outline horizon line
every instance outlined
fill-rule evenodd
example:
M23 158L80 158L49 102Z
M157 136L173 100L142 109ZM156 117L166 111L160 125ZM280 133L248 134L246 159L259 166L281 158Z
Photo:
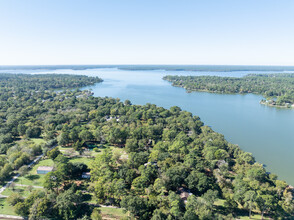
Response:
M294 65L279 65L261 64L0 64L0 67L17 66L242 66L265 67L294 67Z

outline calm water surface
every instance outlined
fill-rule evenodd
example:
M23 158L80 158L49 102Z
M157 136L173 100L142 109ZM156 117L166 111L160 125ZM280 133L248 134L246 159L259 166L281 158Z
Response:
M294 164L294 110L284 109L279 109L258 104L263 97L251 94L243 95L216 94L200 92L186 93L183 88L172 87L170 83L162 80L162 77L168 74L173 75L215 75L240 77L252 72L184 72L179 71L175 72L171 71L126 71L115 69L63 70L36 70L16 71L24 73L70 73L101 77L105 82L84 88L93 90L95 96L106 96L120 98L122 101L128 99L134 104L141 104L152 103L167 108L176 105L194 114L199 116L206 125L210 125L214 130L225 135L226 139L232 143L237 144L245 151L252 152L257 161L266 165L268 171L278 174L279 178L285 180L294 186L294 176L293 172Z

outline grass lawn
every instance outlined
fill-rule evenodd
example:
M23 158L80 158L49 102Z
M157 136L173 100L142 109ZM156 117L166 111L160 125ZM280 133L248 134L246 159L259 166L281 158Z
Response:
M224 206L225 202L225 200L223 199L219 199L213 203L215 204L213 205L220 206Z
M95 158L81 157L73 157L75 158L71 158L68 160L72 163L77 163L75 162L82 163L83 163L87 165L88 167L90 164L94 159Z
M127 213L123 213L123 209L119 208L102 207L98 208L101 210L101 214L103 218L112 219L121 219L123 217L127 217Z
M91 152L91 156L95 157L100 154L101 154L103 150L98 152L92 151Z
M86 157L74 157L69 159L69 161L73 163L77 162L86 164L88 166L94 159L95 161L95 157L103 152L105 149L110 148L114 154L118 153L122 155L121 158L127 159L127 155L125 151L121 148L112 146L104 146L104 148L99 148L100 152L90 151L90 156L91 154L92 158ZM67 148L59 147L62 153L63 152L71 148ZM78 155L77 152L76 155Z
M239 211L240 211L238 215L238 218L236 219L245 220L249 220L249 216L248 211L245 210L240 208ZM222 207L224 207L225 203L225 200L223 199L217 199L219 200L215 201L214 205ZM261 214L252 213L251 219L254 220L261 220ZM264 220L268 220L269 218L264 216Z
M37 168L40 166L53 166L54 164L54 162L50 159L45 159L47 160L42 160L33 167L26 176L22 177L20 177L17 179L16 179L15 183L19 184L28 185L43 186L43 183L45 175L43 174L37 174Z
M28 189L27 186L16 186L15 185L14 190L10 187L5 189L3 193L2 191L2 195L8 196L12 194L13 193L19 193L21 196L26 197L31 193ZM33 190L35 190L34 188Z
M251 216L251 220L261 220L261 215L259 214L255 214ZM249 216L239 216L239 219L242 220L249 220ZM264 216L263 219L265 220L269 220L270 218Z
M44 139L40 138L31 138L30 140L34 142L35 144L39 144L46 143L46 141Z
M64 147L58 146L58 148L62 154L66 155L69 154L73 154L70 156L78 155L78 152L76 151L71 147Z
M6 198L0 198L0 214L11 215L18 215L14 212L14 208L11 206L6 202Z
M64 147L58 146L58 148L61 152L64 151L71 149L74 149L70 147Z

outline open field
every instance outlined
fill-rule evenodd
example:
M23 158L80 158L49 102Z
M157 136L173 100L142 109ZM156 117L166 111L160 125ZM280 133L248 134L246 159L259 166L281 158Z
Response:
M106 145L102 147L104 148L97 148L100 150L97 152L93 150L89 151L86 152L87 156L83 155L79 156L78 152L74 151L73 148L67 147L58 147L60 151L68 157L70 162L75 163L75 162L82 163L86 164L88 166L90 165L92 161L94 161L96 156L102 153L105 149L109 148L113 150L112 151L114 155L117 154L121 155L120 159L127 159L128 157L128 156L125 151L121 148L113 146ZM72 153L72 155L66 155L66 154L71 151Z
M90 165L93 160L94 162L94 158L82 157L72 157L74 158L70 158L69 161L73 163L83 163L87 165L88 166Z
M29 191L28 186L14 186L16 187L11 188L13 187L6 188L2 194L2 195L6 196L10 196L13 193L19 193L21 196L26 197L33 191L37 189L33 188L32 187L31 192Z
M127 213L125 213L124 214L123 209L119 208L103 207L100 207L102 217L104 218L102 219L120 219L124 217L127 217Z
M34 142L36 144L42 144L47 142L43 139L41 138L40 138L31 138L30 140Z
M239 207L240 208L239 212L240 211L237 219L244 220L248 220L250 219L249 216L248 212L244 210ZM217 206L224 207L225 205L225 200L223 199L219 199L213 204ZM261 220L261 214L257 214L253 212L251 218L253 220ZM264 216L263 219L265 220L269 219L268 217Z
M259 214L254 214L251 216L251 220L261 220L261 215ZM239 219L242 220L249 220L250 219L249 216L240 216ZM269 220L270 218L264 216L263 219L265 220Z

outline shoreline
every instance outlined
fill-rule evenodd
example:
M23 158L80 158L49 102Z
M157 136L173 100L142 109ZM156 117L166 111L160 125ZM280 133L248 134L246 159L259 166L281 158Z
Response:
M262 106L263 105L271 107L281 108L286 109L294 109L294 104L288 106L284 105L278 105L269 103L262 100L259 102Z
M237 94L242 95L250 94L261 95L262 97L262 94L252 93L237 93L239 92L234 93L226 92L222 92L206 90L197 90L184 87L185 86L173 85L173 83L171 81L167 80L168 82L172 83L172 86L182 88L186 90L186 93L199 92L203 92L219 94L229 94L233 95ZM284 105L279 105L268 103L272 101L271 99L269 102L262 100L259 103L266 106L278 108L289 109L294 109L294 104Z

